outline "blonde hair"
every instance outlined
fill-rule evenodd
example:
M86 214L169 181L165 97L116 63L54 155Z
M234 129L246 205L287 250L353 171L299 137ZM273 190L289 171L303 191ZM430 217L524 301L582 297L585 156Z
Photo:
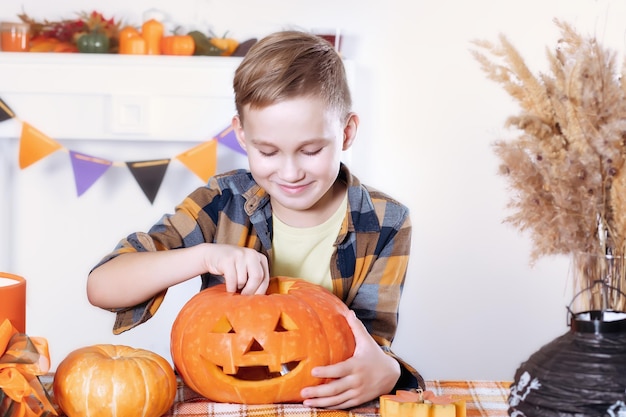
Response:
M243 123L242 109L248 104L252 108L261 108L286 99L304 96L320 97L344 119L351 110L352 102L344 66L340 55L329 42L318 36L300 31L288 30L270 34L255 44L248 52L236 71L233 83L236 108Z

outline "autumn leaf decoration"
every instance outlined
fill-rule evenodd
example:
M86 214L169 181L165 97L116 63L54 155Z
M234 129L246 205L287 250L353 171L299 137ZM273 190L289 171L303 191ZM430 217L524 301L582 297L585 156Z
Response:
M34 39L41 38L56 39L62 42L68 42L75 43L78 38L84 34L91 33L102 33L112 40L116 43L119 36L119 32L122 22L117 20L113 17L107 18L101 13L95 10L90 12L78 12L76 18L53 21L45 19L40 21L31 17L25 13L17 14L21 21L30 25L31 35Z

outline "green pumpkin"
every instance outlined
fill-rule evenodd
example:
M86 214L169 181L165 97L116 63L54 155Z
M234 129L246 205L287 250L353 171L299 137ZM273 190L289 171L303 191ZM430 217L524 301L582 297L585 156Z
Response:
M94 32L85 34L79 37L77 41L77 47L80 53L108 53L110 44L109 38L106 34Z

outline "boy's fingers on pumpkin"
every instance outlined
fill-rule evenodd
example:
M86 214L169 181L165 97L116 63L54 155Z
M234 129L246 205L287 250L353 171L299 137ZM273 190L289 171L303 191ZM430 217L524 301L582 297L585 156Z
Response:
M335 381L310 388L315 388L314 394L308 398L305 399L303 403L305 406L323 408L343 408L340 406L352 400L352 391L346 386L344 381L336 380Z
M265 256L261 256L261 261L260 259L262 270L263 268L263 275L261 284L258 288L256 293L259 294L265 294L267 291L269 284L270 276L269 271L269 267L267 262L267 258Z
M345 316L348 323L355 337L355 342L358 344L360 338L367 337L371 337L367 331L367 330L361 321L357 318L355 313L352 309L348 311Z
M249 287L250 281L250 277L254 282L257 273L256 266L253 258L254 254L250 254L245 248L237 253L237 257L235 261L236 277L236 281L237 291L241 290L241 294L251 294L255 292L250 288L254 286L253 282Z
M247 275L245 284L240 288L240 293L243 295L250 295L257 294L258 292L259 284L258 286L258 281L255 277L251 279L250 275Z
M248 282L248 272L247 268L243 268L239 267L237 270L236 278L237 288L238 292L240 289L241 291L245 290L246 285Z
M313 376L318 378L335 379L341 378L347 376L349 373L349 369L343 361L334 364L322 366L318 366L313 368L311 372ZM326 385L335 383L336 381L328 382Z
M233 293L237 291L237 285L236 271L233 267L233 269L228 268L224 268L222 272L222 276L224 277L224 281L226 286L226 291L230 293Z
M257 256L253 257L245 267L245 273L243 285L240 288L242 294L261 294L266 292L267 286L266 281L270 281L267 272L268 268L263 262L264 258Z

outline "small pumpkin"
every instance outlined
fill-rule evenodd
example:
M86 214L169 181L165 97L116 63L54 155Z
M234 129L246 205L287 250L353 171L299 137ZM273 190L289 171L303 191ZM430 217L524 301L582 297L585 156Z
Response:
M84 53L108 53L110 45L110 40L108 36L104 33L92 32L81 35L77 40L77 47L79 52Z
M208 288L195 295L181 309L172 326L171 341L171 354L176 368L186 384L195 391L213 401L250 404L301 402L301 388L326 382L311 375L312 368L340 362L352 356L355 345L354 336L345 318L348 308L340 299L323 287L297 278L272 277L266 295L244 295L226 292L224 284Z
M98 344L77 349L67 355L59 365L54 375L53 384L54 397L61 410L69 417L86 417L91 416L106 417L125 416L158 417L164 414L173 404L177 388L177 381L173 369L167 360L154 352L122 345Z
M189 35L173 35L169 36L166 36L161 39L161 53L165 55L169 55L190 56L194 54L195 48L195 42L193 37Z

